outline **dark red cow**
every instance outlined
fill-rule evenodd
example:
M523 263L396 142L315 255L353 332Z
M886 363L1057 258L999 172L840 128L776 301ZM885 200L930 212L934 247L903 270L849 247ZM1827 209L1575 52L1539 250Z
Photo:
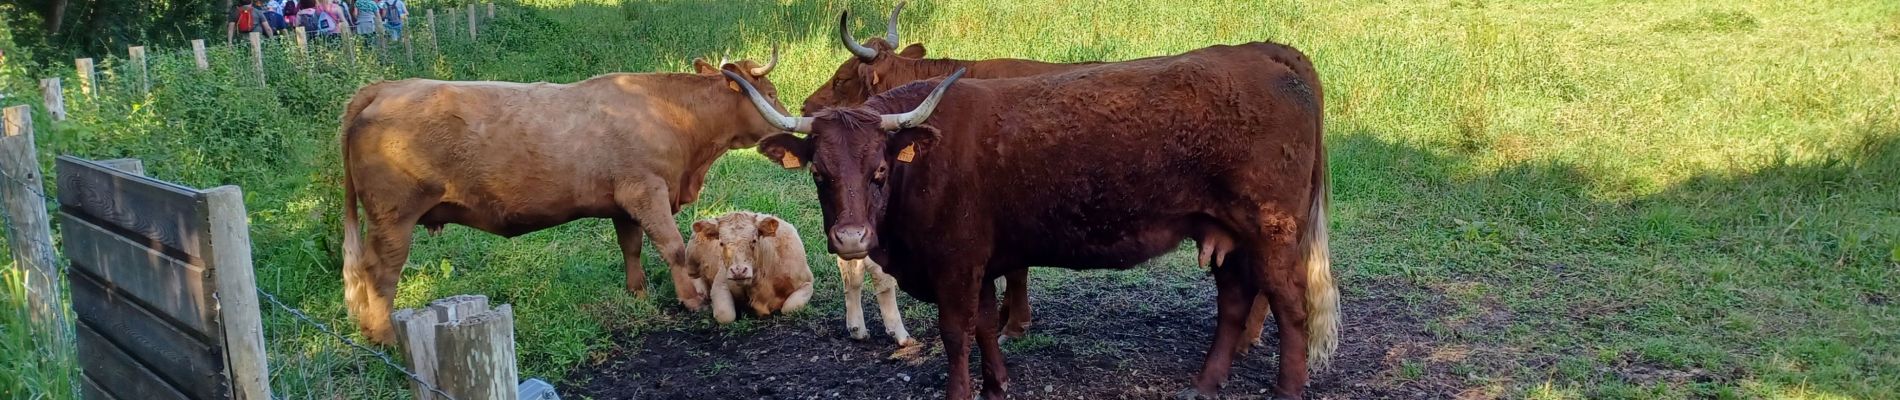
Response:
M765 119L809 136L775 135L760 142L760 152L787 167L811 166L831 251L846 259L870 258L890 268L905 293L939 305L939 324L949 361L948 396L959 399L972 395L968 363L972 333L984 356L984 395L1004 397L1007 375L997 336L994 277L1035 265L1076 269L1129 268L1175 249L1183 239L1230 241L1231 252L1214 271L1219 323L1200 375L1185 395L1214 395L1227 378L1252 300L1264 290L1279 324L1280 368L1276 393L1287 398L1301 398L1310 365L1324 368L1337 342L1337 291L1332 282L1326 239L1327 178L1322 141L1322 92L1309 60L1296 49L1272 43L1249 43L1029 77L956 81L956 77L909 84L875 96L862 106L820 110L811 117L792 118L777 112L763 95L754 99ZM744 76L729 76L744 87Z

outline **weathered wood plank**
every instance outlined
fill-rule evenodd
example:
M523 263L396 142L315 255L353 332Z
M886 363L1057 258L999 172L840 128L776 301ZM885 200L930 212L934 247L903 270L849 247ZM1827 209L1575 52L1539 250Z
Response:
M139 364L133 359L101 336L86 323L77 324L77 360L84 374L96 382L106 382L105 391L114 397L128 399L188 399L185 395Z
M84 400L119 400L106 392L98 383L92 381L92 378L82 373L79 376L81 381L79 399Z
M57 196L63 212L79 214L143 235L141 243L155 242L171 250L184 254L187 262L203 257L206 216L198 212L204 200L195 189L132 174L101 165L95 162L70 156L59 156L56 163Z
M62 211L60 215L65 253L75 269L80 269L116 286L117 290L146 306L155 313L171 319L186 331L203 338L216 338L221 332L213 318L214 310L204 268L186 263L155 250L145 247L83 219Z
M209 216L211 249L209 261L213 272L219 306L218 310L232 385L236 399L270 400L271 393L259 303L257 298L247 218L241 190L235 186L222 186L205 191L207 209L203 213Z
M394 312L391 317L392 324L396 331L396 340L405 357L408 367L415 373L421 382L412 381L410 384L415 400L432 400L436 398L434 392L422 387L422 382L437 382L435 370L435 326L438 321L436 312L427 307L418 309L404 309Z
M98 160L98 164L125 172L132 175L145 176L145 170L143 166L142 160L135 158L122 158L120 159Z
M68 274L71 285L73 308L79 320L93 328L95 332L169 382L177 383L181 390L198 398L221 398L230 392L224 374L224 356L201 339L181 330L163 318L130 301L91 275L72 268Z

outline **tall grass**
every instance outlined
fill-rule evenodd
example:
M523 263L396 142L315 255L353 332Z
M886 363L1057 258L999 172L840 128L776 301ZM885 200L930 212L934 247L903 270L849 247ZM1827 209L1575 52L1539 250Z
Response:
M1058 61L1115 60L1176 53L1213 44L1269 39L1294 45L1312 55L1323 78L1336 201L1334 246L1349 308L1371 286L1418 293L1420 309L1449 310L1428 320L1428 347L1469 350L1473 357L1358 366L1449 381L1478 393L1540 398L1683 397L1882 398L1900 390L1900 285L1900 105L1900 3L1855 1L1787 2L1446 1L1418 3L1285 1L1192 3L1136 0L1108 2L1022 1L916 2L903 15L903 41L925 43L933 56L963 58L1015 57ZM240 80L249 64L236 50L218 49L213 74L191 72L189 59L163 55L153 61L160 82L151 96L78 101L72 122L43 124L42 156L143 157L153 176L197 186L240 183L248 195L260 286L348 333L339 287L336 119L345 98L362 83L399 76L566 82L612 71L686 71L692 56L759 58L780 44L784 62L772 76L787 104L798 104L846 58L832 37L838 13L850 9L860 38L879 34L888 3L863 1L639 1L531 0L500 20L480 44L452 40L417 64L337 63L335 51L318 51L321 67L305 71L278 45L268 91ZM398 296L399 308L454 294L479 293L516 305L523 374L559 379L578 364L603 361L616 336L704 323L707 318L622 294L618 250L607 222L585 221L508 240L461 228L418 238ZM383 397L406 390L397 375L300 323L266 309L278 390L299 397ZM701 201L681 212L681 223L741 208L781 215L819 242L820 217L806 176L778 169L751 151L736 151L716 163ZM789 318L836 324L838 281L821 277L813 311ZM837 276L821 245L810 247L819 277ZM645 267L651 278L666 272L650 248ZM1063 272L1037 270L1037 281L1059 284ZM104 84L124 86L126 77L112 73ZM663 285L652 299L671 298Z

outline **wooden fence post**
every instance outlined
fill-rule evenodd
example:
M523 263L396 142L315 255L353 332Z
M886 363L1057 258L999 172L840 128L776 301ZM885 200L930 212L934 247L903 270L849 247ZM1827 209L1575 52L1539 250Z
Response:
M308 38L306 29L302 26L297 26L295 29L295 41L299 51L307 54L307 44Z
M208 70L208 61L204 39L195 39L190 41L192 48L195 65L198 70Z
M496 17L496 13L495 4L491 2L486 3L487 11L487 16L490 20Z
M54 121L61 121L65 120L67 116L63 94L61 78L56 77L42 79L40 82L41 91L45 107L49 115L51 115Z
M44 189L35 145L30 106L15 106L4 109L4 136L0 136L0 173L5 180L0 182L0 191L8 220L8 243L11 247L16 265L22 270L29 304L35 322L42 326L51 327L60 346L70 342L60 294L60 270L56 263L51 235L50 218L46 209L47 198L41 197Z
M96 76L93 59L91 58L80 58L76 60L76 67L81 86L82 93L91 96L96 92Z
M131 60L136 66L139 76L141 95L150 93L150 82L146 58L146 54L144 46L132 46L128 49Z
M257 32L252 32L248 35L251 46L251 51L254 58L254 65L258 78L259 85L267 85L266 79L265 68L262 50L262 40L261 33Z
M518 372L515 365L515 352L513 336L513 314L510 306L504 304L489 311L485 296L464 295L437 300L427 308L400 310L392 315L398 338L412 369L423 379L450 396L461 399L502 399L513 400L518 398ZM435 400L434 393L418 383L411 386L417 400Z
M356 51L354 44L355 33L350 27L348 22L339 21L337 24L337 30L341 37L341 41L343 49L350 64L354 65L357 62Z
M439 55L439 48L437 40L438 31L437 27L436 10L432 8L427 11L427 19L430 31L429 36L431 40L430 47L432 57Z
M468 31L472 42L477 39L477 10L474 3L469 3L467 9Z
M261 321L261 312L257 297L246 210L241 189L236 186L222 186L205 191L211 249L211 261L216 267L216 281L220 313L225 339L227 365L236 398L251 400L271 400L269 374ZM253 32L252 36L254 44L258 34Z
M493 310L474 314L457 321L450 321L436 325L438 350L437 371L441 389L453 398L517 400L518 373L515 363L515 347L513 335L513 315L510 305L501 305Z
M388 33L383 21L382 12L372 14L372 23L373 27L371 31L375 37L375 43L378 49L379 55L387 56L387 43Z

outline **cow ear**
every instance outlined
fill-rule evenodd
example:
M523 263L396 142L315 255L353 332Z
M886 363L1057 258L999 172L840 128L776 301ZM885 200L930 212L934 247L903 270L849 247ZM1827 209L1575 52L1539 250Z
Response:
M762 237L775 237L778 231L780 223L779 219L769 216L761 216L757 222L756 225L758 229L758 235Z
M733 72L739 76L745 77L749 80L754 77L747 70L737 63L728 63L718 68ZM744 93L743 89L737 83L729 79L723 80L730 90L739 93ZM720 75L718 70L714 70L713 75Z
M719 229L717 223L709 219L701 220L695 222L692 227L695 233L703 237L715 239L718 238Z
M789 133L783 133L763 138L758 144L758 151L772 161L787 169L796 169L801 168L812 160L812 147L807 139L797 137Z
M696 73L702 75L719 75L719 68L702 58L695 58L693 61L693 65Z
M926 53L925 47L920 43L915 43L909 46L908 46L897 54L902 57L916 59L925 57Z
M912 128L908 128L895 132L886 147L891 156L901 163L911 163L920 155L934 145L940 135L939 130L929 125L920 125Z

